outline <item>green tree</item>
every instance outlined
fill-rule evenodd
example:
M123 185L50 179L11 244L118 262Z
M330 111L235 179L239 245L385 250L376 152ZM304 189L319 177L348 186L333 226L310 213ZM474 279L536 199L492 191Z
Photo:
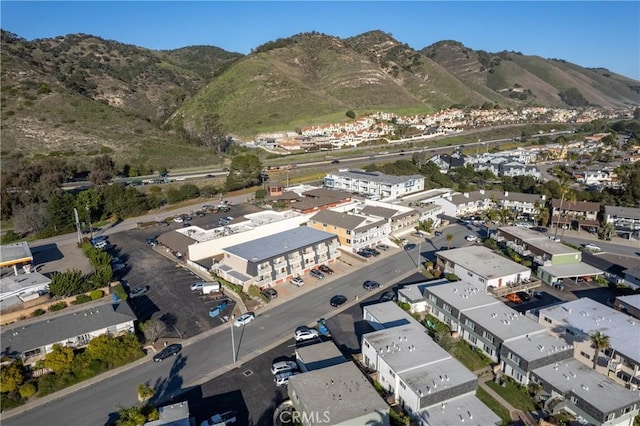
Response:
M31 397L36 394L37 390L36 386L32 383L29 382L24 384L19 387L19 393L22 398L27 399Z
M351 119L355 119L356 115L356 114L353 110L349 110L346 112L346 116Z
M72 269L64 272L56 272L52 275L49 287L49 291L56 296L63 296L79 294L84 291L86 284L86 279L83 273L77 269Z
M93 161L92 171L89 174L88 178L90 182L97 186L102 186L109 182L113 176L115 171L115 164L112 158L108 155L97 156Z
M595 331L597 332L592 333L589 337L591 343L591 347L594 348L595 352L593 359L593 368L595 371L597 364L597 359L598 361L600 351L604 350L609 348L609 337L599 331Z
M74 199L73 195L67 192L59 192L50 197L47 203L47 210L49 221L49 227L54 229L54 233L68 231L74 228L75 220L73 211L74 203ZM82 217L80 211L78 216Z
M454 239L454 235L452 234L447 234L446 237L447 245L447 249L450 249L451 243L452 243Z
M260 175L263 169L263 166L258 157L250 154L234 156L230 166L230 171L225 183L225 187L228 191L240 189L260 184Z
M0 392L4 393L11 392L15 391L23 382L25 378L22 365L18 362L14 362L9 365L0 367Z
M429 233L433 231L434 226L434 222L432 218L428 218L427 220L418 222L418 226L415 228L419 231L423 231Z
M72 348L66 347L59 344L54 344L51 351L45 355L44 364L45 367L50 369L57 373L58 373L70 370L74 357L74 352Z
M116 426L143 426L147 419L143 413L140 407L132 407L126 408L121 406L118 410L119 417L116 421Z
M98 336L92 339L87 347L86 352L90 358L102 361L109 369L134 359L141 355L140 345L135 335L131 333L128 333L118 337L112 337L105 335Z
M137 385L137 393L140 404L142 406L146 405L146 404L155 394L155 390L146 383L142 384Z
M611 240L612 234L613 236L615 232L615 228L613 224L605 221L603 222L602 222L598 230L598 235L599 239L605 240L607 241Z

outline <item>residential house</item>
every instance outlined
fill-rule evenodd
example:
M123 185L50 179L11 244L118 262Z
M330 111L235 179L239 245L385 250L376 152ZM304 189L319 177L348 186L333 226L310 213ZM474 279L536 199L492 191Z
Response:
M426 312L428 307L424 291L426 287L444 284L448 284L450 281L446 279L440 279L438 280L426 281L414 284L406 285L398 289L398 302L406 303L410 305L410 312Z
M540 285L539 281L531 277L531 269L498 254L486 247L477 245L448 250L436 251L436 267L444 274L453 273L464 282L476 286L484 291L499 291L501 296L503 292L513 292L518 290L513 289L517 286L519 290L534 288Z
M379 217L370 217L344 212L339 212L331 210L321 210L310 218L307 226L311 228L333 234L338 238L340 244L354 252L356 252L365 247L373 247L383 241L390 233L390 223Z
M604 221L613 225L614 225L617 234L624 236L630 239L640 239L640 208L625 207L605 205L604 210Z
M574 345L574 358L592 367L595 350L591 347L590 336L597 331L609 337L609 348L604 352L605 358L598 354L597 371L610 377L619 383L634 390L638 390L640 383L640 346L638 338L640 334L640 322L628 315L588 298L579 299L540 309L539 314L539 323L547 328L553 333L562 337Z
M344 426L357 425L390 426L390 420L389 407L358 368L352 362L346 362L310 371L290 377L287 390L289 397L300 417L303 426L327 425Z
M439 168L440 172L446 174L450 169L460 167L464 167L466 164L467 157L459 153L455 153L451 155L449 154L439 154L435 155L428 160L432 162Z
M336 235L309 227L300 226L293 229L248 241L224 248L222 261L214 265L214 272L226 280L238 285L248 286L253 284L261 288L271 287L280 284L306 272L319 264L332 264L339 255L338 248L340 244Z
M510 162L501 163L499 166L499 172L498 176L502 177L506 176L510 177L521 176L530 176L540 180L541 175L540 171L537 167L533 166L529 166L519 162L510 161Z
M329 172L323 180L323 186L330 189L335 189L369 195L377 195L384 199L394 199L410 193L418 192L424 190L424 176L420 175L402 176L398 176L386 175L380 172L367 172L363 170L355 169L352 170L347 169L336 172Z
M424 206L421 210L418 218L418 222L426 222L431 221L433 229L439 227L442 223L441 215L445 212L442 206L434 203L435 204L429 204Z
M544 366L532 371L532 380L541 386L541 396L545 398L544 407L546 411L554 415L564 412L576 417L578 423L599 426L633 426L634 418L639 413L640 397L637 392L626 389L608 378L575 360L567 360Z
M413 209L372 200L365 200L364 204L360 204L355 210L362 215L374 218L378 217L383 219L389 226L391 233L398 233L408 229L413 229L417 222L419 217L418 212Z
M85 346L95 337L105 334L115 336L124 333L131 333L135 331L134 324L136 317L127 303L121 303L97 305L90 308L76 307L44 316L25 320L4 327L0 336L3 356L22 359L25 364L30 364L41 359L52 350L53 345L57 344L74 348L80 348Z
M580 201L576 202L571 202L567 200L559 199L552 199L551 203L552 209L551 222L553 226L560 227L566 226L578 230L582 229L586 230L599 227L598 216L600 209L600 204L595 202Z

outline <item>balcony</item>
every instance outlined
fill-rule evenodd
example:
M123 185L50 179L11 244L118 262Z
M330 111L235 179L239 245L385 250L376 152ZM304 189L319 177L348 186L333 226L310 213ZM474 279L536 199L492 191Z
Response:
M303 257L305 260L312 259L315 257L316 253L313 251L309 252L305 252L303 255Z
M506 285L498 288L491 286L487 288L488 292L496 296L501 297L508 295L506 294L514 293L520 291L525 291L540 287L542 282L538 279L533 277L529 279L524 279L517 283L509 283Z
M273 266L274 268L279 269L277 268L282 268L287 266L287 264L286 260L282 259L278 259L280 260L274 261Z
M255 285L258 286L262 286L268 284L272 282L272 280L271 276L266 276L260 279L258 278L255 279Z
M263 274L268 273L272 271L272 266L270 265L262 265L257 267L257 269L260 274Z
M613 360L609 360L608 363L608 369L613 372L617 372L616 373L620 371L622 367L622 363L618 361Z
M290 262L295 260L299 260L301 257L299 253L297 252L296 252L288 255L287 258Z

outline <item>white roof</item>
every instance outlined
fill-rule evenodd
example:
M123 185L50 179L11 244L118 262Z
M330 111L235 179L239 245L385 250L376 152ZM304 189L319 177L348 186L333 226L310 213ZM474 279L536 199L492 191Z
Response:
M425 288L425 293L429 293L434 295L443 301L462 312L467 310L490 305L501 304L498 300L492 296L486 294L482 289L462 281L457 281L446 284Z
M566 357L570 359L573 355L573 346L564 340L564 338L547 333L540 333L533 335L526 335L519 338L504 343L503 346L510 351L528 362L547 357L554 353L562 352L566 352Z
M464 315L498 338L504 341L529 334L530 335L547 332L545 328L536 322L502 303L465 311Z
M599 331L609 337L609 343L611 348L640 364L640 346L639 342L640 330L640 321L605 305L588 298L582 298L539 310L539 315L542 320L546 317L551 319L554 324L559 324L578 330L587 335Z
M640 294L634 294L636 295L621 296L616 298L620 301L629 306L633 307L637 309L640 309Z
M598 275L603 274L603 271L583 262L578 262L580 263L544 266L540 266L539 269L546 272L552 276L560 278Z
M422 409L418 414L427 422L429 426L458 426L466 424L477 425L497 425L502 423L502 419L490 409L474 395L467 394L459 397L450 399L443 403L439 403Z
M515 274L519 273L530 272L530 269L507 258L502 256L483 246L475 245L449 250L438 251L436 255L442 258L450 261L486 279L491 279Z
M436 394L440 392L445 392L467 383L476 381L477 377L455 358L449 358L440 361L434 364L413 369L399 374L399 376L406 385L417 394L424 397L428 394Z

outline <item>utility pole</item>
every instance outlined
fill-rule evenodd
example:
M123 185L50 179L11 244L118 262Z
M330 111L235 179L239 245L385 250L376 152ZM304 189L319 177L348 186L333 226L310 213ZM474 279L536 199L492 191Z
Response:
M89 204L86 204L86 208L89 225L90 235L91 239L93 239L93 233L91 219L90 215L91 215L90 211Z
M78 244L82 244L82 233L81 231L79 218L77 208L74 207L74 215L77 232L78 242Z
M237 363L236 362L236 350L234 340L234 333L233 328L234 330L234 326L233 322L230 322L231 336L232 350L233 364ZM235 316L233 313L231 316L232 321L233 319L234 321Z

